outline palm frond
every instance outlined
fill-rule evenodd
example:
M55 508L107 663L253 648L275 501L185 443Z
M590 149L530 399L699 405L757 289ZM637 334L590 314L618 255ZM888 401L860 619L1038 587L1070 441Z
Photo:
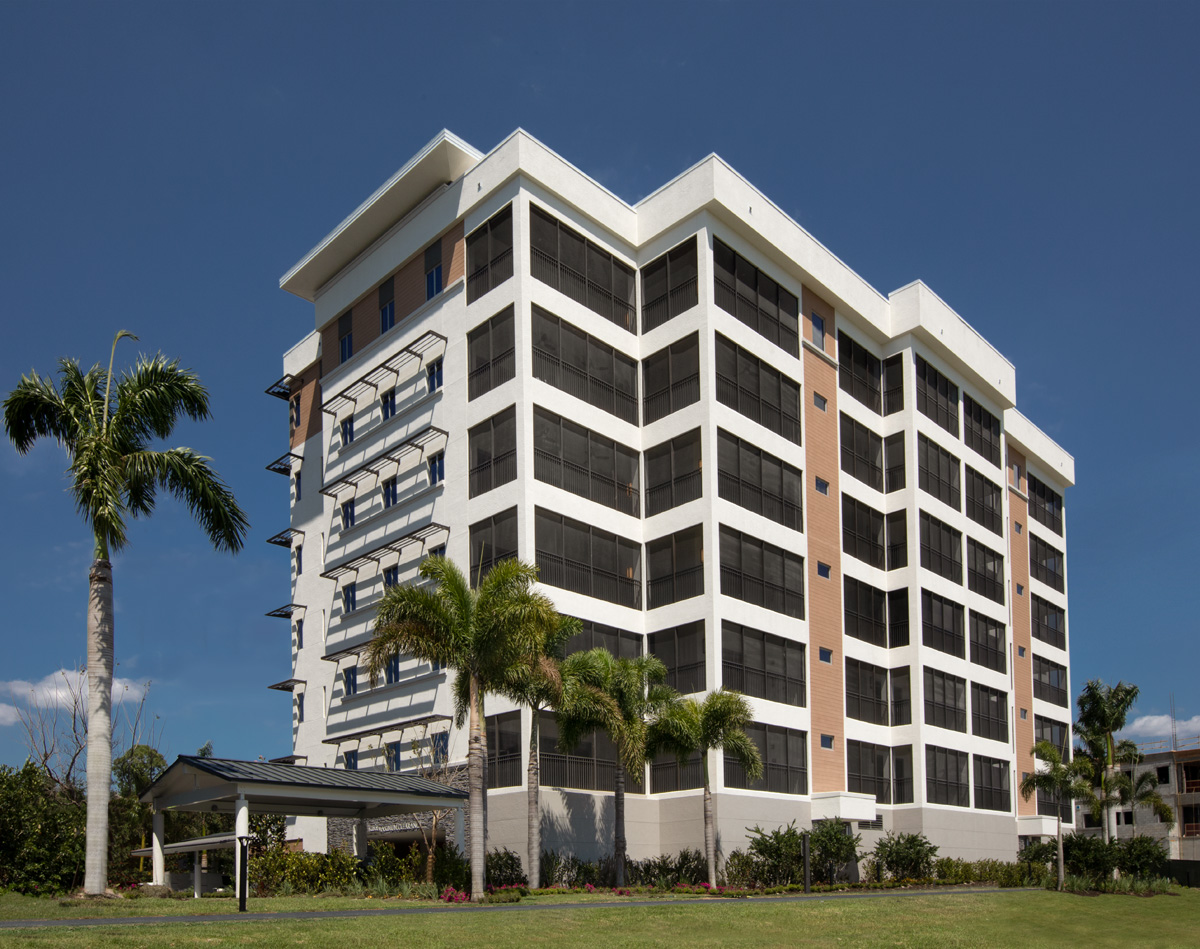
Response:
M181 415L200 421L209 417L208 393L193 371L180 369L178 360L169 360L160 353L148 358L143 357L131 368L122 374L116 386L115 405L109 426L120 437L142 442L152 437L163 439L169 437Z
M135 452L124 459L125 480L131 487L127 494L134 512L153 504L153 484L163 488L185 504L217 551L236 552L242 548L249 525L246 517L234 498L232 492L211 467L208 459L187 448L173 448L163 451L149 451Z
M22 376L21 380L4 401L4 421L6 434L20 454L26 454L39 437L52 437L68 448L72 448L74 430L70 423L70 418L62 399L52 380L31 370L30 376Z

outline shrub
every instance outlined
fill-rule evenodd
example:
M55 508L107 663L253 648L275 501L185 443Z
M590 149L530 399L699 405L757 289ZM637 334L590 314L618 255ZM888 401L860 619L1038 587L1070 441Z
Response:
M1066 873L1088 878L1096 884L1101 880L1110 877L1117 861L1117 847L1113 844L1107 844L1099 837L1094 837L1076 832L1065 836L1063 840L1064 852L1064 864ZM1095 889L1095 884L1090 888Z
M519 889L511 888L487 893L484 900L487 903L515 903L521 901L522 895Z
M471 878L469 860L454 846L439 845L435 852L433 885L439 892L450 886L461 891L469 891Z
M837 873L848 864L858 862L858 846L861 842L861 835L850 833L847 826L837 820L826 820L814 825L810 835L810 859L813 875L824 873L832 884Z
M486 879L489 886L499 887L504 886L527 885L527 878L522 866L521 858L517 853L509 849L500 850L496 849L486 855Z
M901 833L889 832L876 843L874 855L884 873L892 880L913 879L925 879L933 876L933 866L938 850L923 834Z
M413 844L404 856L398 855L395 847L392 843L384 841L371 844L368 860L364 871L368 878L378 877L383 883L392 888L398 887L401 882L414 882L423 876L425 858L418 845Z
M1116 865L1121 874L1131 876L1137 879L1147 879L1161 877L1167 875L1169 864L1165 842L1146 836L1135 836L1118 842L1116 848Z
M785 827L780 827L768 833L756 826L748 830L751 837L748 846L749 853L755 864L755 884L762 886L786 885L803 881L803 835L797 830L794 821Z
M79 884L83 877L86 813L82 792L63 793L55 789L47 775L30 761L18 770L0 764L0 888L33 895L63 892Z
M727 886L737 888L759 887L758 861L750 854L736 848L727 857L724 864L724 882Z

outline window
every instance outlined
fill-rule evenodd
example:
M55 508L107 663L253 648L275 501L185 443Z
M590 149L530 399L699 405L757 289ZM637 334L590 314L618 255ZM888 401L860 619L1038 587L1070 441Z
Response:
M959 459L922 434L918 434L918 453L919 487L956 510L960 510L960 470Z
M697 240L694 236L642 267L642 332L646 333L698 304L697 263Z
M921 510L920 522L921 566L956 583L962 584L962 533Z
M358 692L358 670L357 666L351 666L343 669L343 690L346 697L355 696Z
M399 740L385 744L385 749L386 767L389 772L397 772L401 770L403 757L403 744Z
M886 514L887 540L887 553L886 566L888 571L908 566L907 552L907 512L905 508Z
M640 544L539 507L535 511L535 547L541 582L550 585L635 609L641 609L641 593Z
M296 694L296 716L298 724L304 722L304 693L302 692Z
M845 635L886 648L888 642L886 609L887 593L851 576L845 576L843 601L844 606Z
M383 585L385 590L398 585L399 583L399 569L398 565L394 565L383 569Z
M1063 707L1069 707L1067 687L1067 667L1042 658L1035 654L1033 658L1034 692L1035 697Z
M724 760L725 782L727 787L750 789L789 794L808 794L807 743L807 732L754 722L745 726L745 732L758 748L763 765L763 776L756 781L751 782L739 764L727 755Z
M749 696L799 707L806 706L805 645L767 632L727 621L722 622L722 674L723 686Z
M1024 658L1026 654L1026 648L1023 646L1018 646L1018 657Z
M516 711L484 717L487 740L487 783L489 788L518 786L522 783L523 763L521 728L521 711Z
M343 752L344 769L352 771L358 770L358 762L359 754L357 750L347 750Z
M604 648L617 658L639 658L643 653L643 641L644 637L640 634L585 620L581 624L581 631L570 638L564 650L564 656L597 648Z
M615 776L618 759L616 747L605 732L597 731L584 734L575 745L569 746L561 741L555 716L550 711L541 711L539 721L539 747L542 784L546 786L590 790L611 791L615 790ZM626 789L633 793L642 793L642 778L640 772L626 772Z
M974 788L976 808L999 811L1009 811L1011 807L1011 799L1009 785L1009 762L979 755L974 755Z
M299 650L304 648L304 624L302 619L298 619L295 626L296 634L296 649Z
M720 497L797 531L803 530L802 502L802 472L773 455L721 429L718 433L718 492Z
M818 562L817 569L818 577L824 579L830 579L831 575L831 567L829 564Z
M927 802L965 807L970 807L969 766L969 753L927 745L926 758Z
M1065 825L1073 822L1073 805L1070 799L1063 800L1057 795L1040 789L1037 793L1037 812L1039 816L1052 817L1059 816ZM1084 813L1084 827L1090 827L1100 826L1094 820L1089 812Z
M398 504L398 493L397 478L393 477L385 480L381 483L381 491L384 510Z
M530 210L531 246L531 272L534 277L630 332L636 332L634 303L635 289L633 269L617 259L610 253L532 204Z
M888 707L888 670L862 661L845 658L845 687L846 717L875 724L888 725L889 720Z
M467 304L472 303L511 277L513 273L512 244L512 208L510 204L473 231L466 237Z
M929 667L924 668L924 688L925 724L966 733L966 679Z
M847 769L847 790L852 793L861 793L874 794L878 803L891 804L891 749L885 746L852 740L847 740L846 745Z
M966 513L969 518L997 534L1002 535L1002 504L1000 487L967 465L966 470ZM1020 525L1017 523L1017 533L1020 533Z
M888 592L888 648L894 648L909 644L909 599L907 586Z
M446 557L446 545L442 544L434 547L430 550L427 556L434 557Z
M517 468L515 405L469 429L469 494L472 498L517 479Z
M355 499L351 498L340 505L341 519L341 529L345 531L355 526Z
M640 516L639 467L638 451L600 435L544 409L534 406L534 471L535 479L633 516Z
M424 256L424 268L426 288L426 300L430 300L442 291L443 287L442 272L442 242L439 240L426 249Z
M648 424L700 400L699 373L698 333L693 333L654 354L642 361L644 402L643 415L644 424Z
M646 555L648 571L647 608L651 609L703 594L704 590L703 559L704 560L702 527L698 525L646 543Z
M912 723L910 668L905 666L891 670L890 674L891 688L891 724L895 726L908 724Z
M969 618L970 640L970 660L974 663L1001 673L1006 672L1006 632L1004 624L972 610Z
M444 452L437 452L429 457L427 463L430 485L436 485L442 482L445 476L444 463Z
M823 352L825 348L825 336L826 330L824 318L815 312L811 313L811 319L813 343L815 347Z
M912 745L906 745L893 748L892 752L893 764L893 790L894 804L912 803L914 798Z
M972 539L967 537L967 574L968 588L1000 604L1004 604L1004 571L1003 556Z
M1059 592L1065 592L1065 573L1063 553L1032 534L1029 536L1030 552L1030 571L1032 576Z
M1034 732L1035 742L1047 741L1059 750L1065 761L1070 759L1071 747L1071 726L1065 723L1034 714Z
M662 661L667 669L666 684L681 694L701 692L707 688L706 675L704 621L699 620L649 634L647 641L648 651Z
M839 332L839 387L876 413L881 412L881 361L844 332Z
M295 489L295 501L300 501L302 497L302 472L296 471L294 474L293 478Z
M444 358L437 358L430 363L427 367L427 390L428 394L432 394L442 388L444 379Z
M646 514L651 516L701 497L703 488L700 429L696 429L647 450L645 456L647 489Z
M1062 515L1062 496L1030 474L1028 480L1029 511L1033 518L1060 536L1063 532Z
M889 493L902 489L906 486L905 455L905 432L898 432L889 436L884 440L885 476L885 491Z
M804 561L802 557L728 527L720 526L721 590L722 594L800 619L804 619Z
M298 394L291 397L290 403L291 413L291 422L293 429L300 429L302 417L301 410L301 395Z
M380 335L384 334L394 327L395 323L394 278L390 277L378 287L378 303L380 319Z
M511 305L468 333L468 400L472 400L514 378L515 372L514 309ZM439 368L439 387L441 373Z
M382 419L385 421L394 417L396 413L396 400L395 389L393 388L382 392L380 398Z
M513 507L470 526L470 581L475 586L487 574L497 562L517 556L517 508Z
M356 581L352 581L345 584L341 589L343 604L343 613L348 614L353 612L357 609L356 600Z
M533 375L553 386L632 424L637 424L637 361L534 304L532 308L533 354Z
M880 569L885 567L885 540L884 517L882 513L843 493L842 500L842 532L844 552Z
M916 356L917 409L952 434L955 438L959 438L958 405L958 387L921 357Z
M1023 528L1021 522L1014 522L1015 533L1019 535L1022 533Z
M832 661L832 652L829 648L821 647L819 650L819 661L830 665Z
M341 420L340 425L341 447L344 448L351 444L354 440L354 420L352 415L346 418Z
M829 482L819 477L815 478L815 479L815 488L819 494L825 495L827 496L829 492Z
M801 445L800 402L800 384L718 333L715 337L715 348L718 401L797 445Z
M1170 770L1169 766L1159 766L1156 770L1157 781L1159 785L1166 785L1170 783Z
M844 413L841 413L841 443L840 448L841 470L879 491L883 491L883 465L882 460L883 450L881 437Z
M896 354L884 360L882 364L883 386L883 415L890 415L903 410L904 406L903 367L902 354Z
M1000 434L1000 421L964 392L962 396L964 421L964 440L966 444L997 467L1001 467Z
M721 241L713 238L715 304L793 356L799 356L799 299Z
M814 399L814 406L819 410L823 412L827 411L827 399L823 396L814 392L813 401Z
M339 318L338 327L339 359L339 363L343 363L351 358L353 354L352 313L348 311Z
M1007 707L1008 696L1006 692L987 687L978 683L971 682L972 735L1006 743L1008 739Z
M832 750L834 746L834 735L822 734L820 737L821 748L825 750Z
M924 589L921 591L922 605L922 640L924 645L961 658L965 658L964 612L963 606Z
M703 763L698 752L681 763L674 754L664 752L656 757L650 768L650 779L651 793L662 793L703 787Z
M400 655L394 655L389 658L385 666L385 684L396 684L400 679Z
M294 549L296 573L298 577L303 571L303 545L297 545Z

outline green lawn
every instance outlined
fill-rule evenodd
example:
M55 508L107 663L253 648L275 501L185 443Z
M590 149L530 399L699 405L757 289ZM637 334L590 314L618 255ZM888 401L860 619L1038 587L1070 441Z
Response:
M666 906L522 910L521 906L420 915L243 923L220 922L190 925L152 925L0 931L0 946L88 947L265 945L270 946L378 945L401 938L405 945L459 949L469 946L560 949L565 946L586 945L591 949L650 946L749 947L812 945L881 946L1139 946L1196 946L1200 932L1200 891L1151 898L1070 896L1041 891L1016 891L994 894L890 896L870 899L795 902L709 900ZM363 906L363 901L271 901L327 909ZM268 900L259 900L254 909L263 910Z

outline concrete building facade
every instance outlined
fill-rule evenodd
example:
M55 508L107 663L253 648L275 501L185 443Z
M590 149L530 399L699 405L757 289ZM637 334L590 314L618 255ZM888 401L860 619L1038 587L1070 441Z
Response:
M681 694L733 687L750 697L767 774L755 783L715 752L709 759L721 852L745 845L747 827L839 818L862 830L866 846L887 829L923 832L950 856L1013 858L1020 838L1054 832L1054 801L1024 801L1016 791L1037 738L1069 735L1070 703L1064 492L1074 481L1073 459L1016 410L1015 368L920 281L882 296L720 159L711 155L632 207L520 130L485 155L443 131L281 279L282 288L314 304L315 328L283 356L283 377L267 391L289 402L290 450L270 466L291 482L291 523L271 540L292 552L292 601L274 612L291 624L291 677L273 686L293 694L293 760L332 767L401 768L466 758L466 734L452 727L451 671L404 660L373 688L358 671L358 653L371 637L375 603L387 585L413 580L422 556L442 551L477 576L506 555L538 563L545 592L586 625L574 647L659 655ZM589 857L612 852L613 747L601 734L573 749L559 748L550 717L541 726L544 845ZM703 846L699 762L653 761L626 798L631 858ZM489 844L525 852L524 766L532 713L489 697ZM311 850L327 846L326 828L308 819L291 830Z

